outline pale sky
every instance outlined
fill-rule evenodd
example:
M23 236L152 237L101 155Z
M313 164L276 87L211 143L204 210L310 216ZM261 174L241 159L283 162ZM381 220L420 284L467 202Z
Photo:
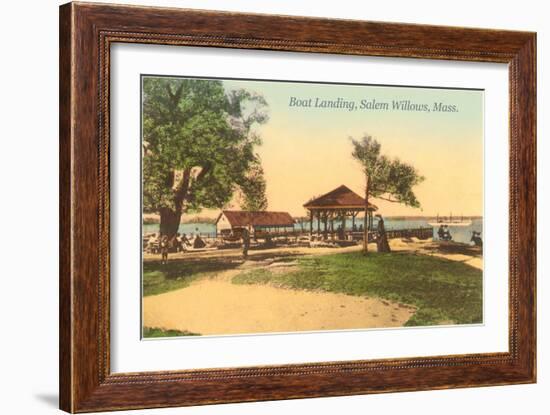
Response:
M261 81L231 81L223 81L226 89L243 88L261 93L269 105L270 120L258 129L264 143L257 149L264 168L267 185L268 210L287 211L294 216L306 215L302 205L313 196L325 193L343 184L363 195L364 179L360 165L351 157L352 147L349 137L359 138L365 133L374 136L381 145L381 153L413 164L426 180L414 189L421 204L421 210L402 205L373 199L382 215L450 215L481 215L483 210L483 91L352 85L317 84ZM332 100L354 101L358 106L362 99L389 103L389 110L376 110L299 107L288 106L292 97L303 100ZM427 104L430 112L392 110L392 100L407 100L416 104ZM432 109L435 102L456 106L458 112L437 112Z

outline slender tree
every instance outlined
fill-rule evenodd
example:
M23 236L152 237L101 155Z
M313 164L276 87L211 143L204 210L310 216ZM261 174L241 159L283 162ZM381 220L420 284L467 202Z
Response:
M413 191L413 187L425 180L412 165L403 162L396 158L392 160L381 154L381 146L378 141L369 135L365 134L359 139L350 138L353 147L352 156L355 160L359 162L365 176L365 198L364 239L363 247L365 255L368 251L368 236L367 215L370 196L380 199L396 203L402 203L409 206L419 208L420 204Z
M255 162L251 167L242 184L242 188L246 190L242 192L240 206L242 210L251 211L264 211L268 208L268 203L266 195L266 183L262 166Z
M255 182L263 179L259 158L254 150L262 142L254 126L267 122L267 104L262 96L245 90L226 91L221 81L209 80L162 78L147 77L143 79L143 204L145 212L154 212L160 214L160 233L169 237L176 235L182 215L187 212L197 212L204 208L221 208L230 201L234 193L240 190L246 195L253 193L261 196L262 189L258 190Z

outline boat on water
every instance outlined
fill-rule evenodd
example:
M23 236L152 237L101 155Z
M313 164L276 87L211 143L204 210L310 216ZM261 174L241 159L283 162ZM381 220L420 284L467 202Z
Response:
M451 212L450 217L440 217L438 213L435 223L434 221L428 222L429 225L435 227L443 226L454 227L466 227L471 225L472 221L469 219L465 219L462 217L453 217Z

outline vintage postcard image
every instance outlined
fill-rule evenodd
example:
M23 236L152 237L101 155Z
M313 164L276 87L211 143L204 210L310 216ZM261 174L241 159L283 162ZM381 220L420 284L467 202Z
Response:
M383 85L340 84L268 80L222 79L145 75L141 77L142 138L142 338L270 333L477 324L483 323L483 90Z

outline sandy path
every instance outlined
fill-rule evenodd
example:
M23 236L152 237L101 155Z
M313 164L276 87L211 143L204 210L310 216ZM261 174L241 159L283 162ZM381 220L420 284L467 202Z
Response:
M200 280L183 289L145 298L143 304L145 326L188 331L205 335L224 334L326 330L403 326L415 312L414 308L378 299L353 296L343 294L312 292L272 287L268 285L235 285L230 282L231 278L243 270L236 269L220 273L216 278Z
M267 285L237 285L230 282L234 276L247 269L269 266L267 261L253 258L268 254L272 260L285 255L321 255L361 250L361 245L342 248L322 248L284 247L262 251L250 251L251 260L235 269L219 273L215 278L198 280L186 288L154 296L145 297L143 301L143 321L145 326L188 331L205 335L222 334L327 330L403 326L414 313L416 308L379 299L324 292L313 292L280 288ZM389 242L393 251L406 251L435 256L465 263L479 269L483 268L482 257L458 252L442 252L439 245L431 241L393 239ZM215 250L171 255L171 259L184 258L242 257L241 250ZM369 244L369 249L376 251L376 244ZM158 259L152 255L149 260Z

